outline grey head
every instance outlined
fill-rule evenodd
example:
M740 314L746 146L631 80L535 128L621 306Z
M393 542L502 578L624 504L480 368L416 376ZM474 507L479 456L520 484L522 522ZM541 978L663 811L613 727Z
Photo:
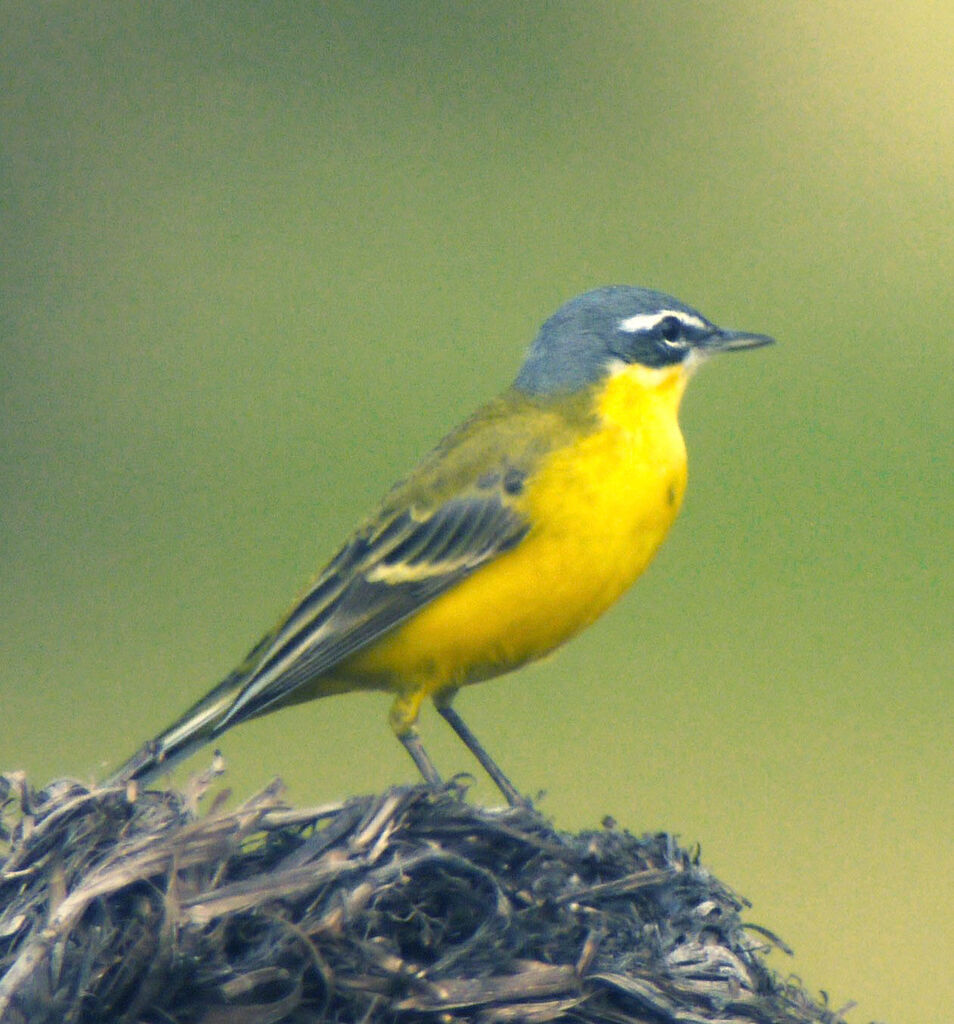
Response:
M773 342L768 336L719 328L691 307L664 293L639 287L617 285L591 290L567 302L543 324L514 383L515 388L534 395L570 393L594 384L620 365L637 363L650 368L661 368L685 362L691 355L752 348Z

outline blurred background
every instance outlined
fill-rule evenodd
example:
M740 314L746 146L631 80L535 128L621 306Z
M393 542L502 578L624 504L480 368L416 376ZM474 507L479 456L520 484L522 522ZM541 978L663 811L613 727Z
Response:
M606 813L634 832L668 830L701 847L706 865L755 904L747 918L773 929L796 949L771 961L840 1005L857 1000L851 1021L946 1022L954 996L952 584L954 165L954 6L933 4L539 3L41 4L5 1L0 13L0 767L25 769L37 785L64 773L95 780L217 681L287 605L388 485L476 404L508 384L540 322L568 297L602 283L638 283L671 292L722 324L775 334L776 348L717 361L695 379L684 404L691 482L683 514L649 573L603 621L548 662L463 693L457 707L511 776L561 828L595 827ZM296 803L319 803L414 778L410 760L388 732L385 696L348 696L271 716L227 735L228 784L243 797L280 773ZM425 743L447 775L476 766L431 710L422 720ZM472 798L500 799L481 776Z

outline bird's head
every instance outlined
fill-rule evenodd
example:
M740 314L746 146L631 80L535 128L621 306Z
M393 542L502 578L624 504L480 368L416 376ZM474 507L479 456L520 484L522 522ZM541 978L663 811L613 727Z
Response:
M585 388L629 365L638 364L651 370L680 366L689 371L708 354L759 347L773 342L769 336L720 328L690 307L668 295L652 290L629 286L609 286L584 293L565 304L543 324L514 383L519 390L536 395L569 393Z

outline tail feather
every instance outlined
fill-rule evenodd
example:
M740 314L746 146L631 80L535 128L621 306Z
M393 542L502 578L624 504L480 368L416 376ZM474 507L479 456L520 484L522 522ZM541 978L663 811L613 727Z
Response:
M217 727L222 721L247 680L246 673L236 672L229 676L158 736L145 744L106 780L106 785L122 785L131 781L149 782L170 769L200 748L217 734Z

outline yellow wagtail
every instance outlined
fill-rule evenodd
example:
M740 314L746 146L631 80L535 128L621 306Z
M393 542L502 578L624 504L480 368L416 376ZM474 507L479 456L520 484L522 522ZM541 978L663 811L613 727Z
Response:
M711 353L753 348L772 342L768 336L722 329L671 296L636 287L614 286L593 290L569 301L544 323L513 384L446 437L409 475L395 485L371 517L359 526L305 594L224 681L124 765L111 782L148 779L239 722L291 704L352 690L377 689L394 693L389 722L427 782L440 779L414 728L422 702L429 696L511 803L522 802L519 794L451 706L459 687L500 675L548 653L588 625L617 600L646 567L677 515L686 485L686 449L677 419L680 400L693 369Z

